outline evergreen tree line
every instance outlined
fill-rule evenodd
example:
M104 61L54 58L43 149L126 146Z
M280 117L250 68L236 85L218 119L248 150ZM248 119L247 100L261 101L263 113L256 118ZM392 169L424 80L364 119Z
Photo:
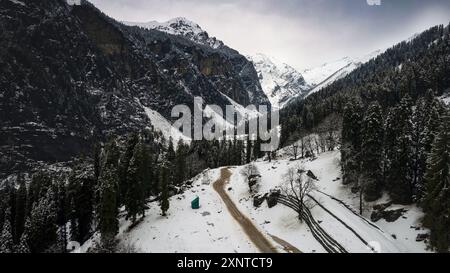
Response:
M185 181L206 169L232 165L241 165L263 156L260 150L261 143L257 141L245 141L234 139L223 141L194 141L188 144L180 141L174 145L172 139L167 140L159 133L147 130L142 132L112 139L104 145L98 144L94 149L92 158L86 157L77 160L67 172L41 170L31 175L28 179L22 174L17 175L17 179L0 190L0 253L20 253L65 252L69 241L84 243L97 231L101 234L100 243L95 246L96 251L113 252L117 244L116 238L119 228L119 217L124 217L132 223L131 227L139 223L150 204L158 202L164 217L170 207L169 199L171 195L176 194Z
M361 193L361 200L372 201L378 200L384 192L388 192L392 202L400 204L409 204L416 203L423 207L426 213L424 224L431 229L431 242L438 250L447 252L450 246L449 215L450 217L449 186L450 147L448 142L449 128L449 109L438 100L430 90L424 98L420 98L414 103L408 94L395 106L384 110L378 102L372 102L366 107L357 99L349 101L344 109L342 135L341 159L343 178L343 183L352 185Z
M301 101L294 102L281 112L281 121L282 125L281 140L284 146L291 143L299 136L314 132L318 126L331 115L338 115L342 118L341 151L343 182L352 185L355 191L359 191L362 211L363 200L372 201L376 200L387 191L394 202L402 204L416 203L422 206L426 214L424 224L431 229L431 244L440 251L447 252L450 244L450 209L448 195L448 147L447 142L448 126L448 109L436 98L447 93L450 87L450 37L449 26L435 26L410 41L400 43L357 69L349 75Z
M384 53L361 66L344 78L339 80L304 99L292 103L280 111L281 130L281 140L283 147L293 142L292 134L300 135L312 130L326 118L334 114L342 115L347 102L352 98L358 97L366 104L372 101L378 101L381 107L385 109L398 105L403 97L408 94L414 102L418 99L426 95L427 90L432 89L436 96L441 96L450 86L450 67L449 63L450 53L450 36L449 27L440 25L429 29L411 40L403 42L389 49Z

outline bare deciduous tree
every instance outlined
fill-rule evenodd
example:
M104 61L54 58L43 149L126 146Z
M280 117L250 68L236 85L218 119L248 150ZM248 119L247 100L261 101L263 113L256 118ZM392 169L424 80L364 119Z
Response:
M320 144L322 152L331 151L335 149L339 142L339 132L342 121L340 117L335 114L332 114L325 119L316 129L315 132L319 135L320 139Z
M211 179L209 173L210 172L205 172L202 179L202 184L205 185L210 185L211 181Z
M244 176L248 183L250 192L253 192L254 188L254 187L257 183L260 176L259 172L256 166L257 165L251 164L246 165L242 170L241 173L242 176Z
M320 153L320 140L318 135L315 135L313 136L314 146L316 150L316 154L319 155Z
M289 147L289 150L290 156L293 156L295 161L296 159L297 161L297 159L299 152L299 145L297 142L293 144Z
M309 135L305 137L305 146L306 152L308 155L309 156L314 157L313 139L312 135Z
M289 168L287 172L284 177L284 184L281 189L283 194L288 198L289 202L293 203L298 209L299 219L302 220L301 216L304 208L311 209L313 203L308 200L308 195L315 189L315 185L313 180L305 175L305 171L301 165Z

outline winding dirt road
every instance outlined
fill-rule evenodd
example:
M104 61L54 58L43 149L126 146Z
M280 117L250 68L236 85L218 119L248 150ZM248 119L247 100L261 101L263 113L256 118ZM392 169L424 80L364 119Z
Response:
M213 188L219 195L225 204L228 210L233 217L240 225L253 244L263 253L277 253L277 250L272 244L256 227L251 220L244 215L240 211L234 203L226 192L225 187L229 180L232 174L230 170L224 167L221 171L221 175L219 179L213 183ZM299 250L285 241L280 239L281 238L276 237L275 241L284 247L285 250L292 253L301 253Z

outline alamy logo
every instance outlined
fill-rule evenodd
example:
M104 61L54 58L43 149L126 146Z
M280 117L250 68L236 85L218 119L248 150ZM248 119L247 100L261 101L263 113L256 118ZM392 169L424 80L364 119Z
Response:
M71 6L76 5L81 5L81 0L67 0L68 5L73 5Z
M366 0L367 4L370 6L380 6L382 2L382 0Z
M200 97L194 97L194 110L192 114L191 108L186 105L178 105L173 108L171 112L171 116L178 119L171 125L176 129L183 132L183 135L193 140L222 140L235 137L239 139L261 140L261 151L266 152L275 151L278 147L280 142L279 137L279 115L278 111L270 112L266 105L260 105L259 108L253 105L247 106L244 111L247 113L257 113L256 116L250 117L247 115L243 116L242 112L237 111L233 105L227 105L225 111L225 116L222 108L217 105L207 105L203 108L203 99ZM203 117L211 119L203 125ZM209 118L213 115L215 118Z

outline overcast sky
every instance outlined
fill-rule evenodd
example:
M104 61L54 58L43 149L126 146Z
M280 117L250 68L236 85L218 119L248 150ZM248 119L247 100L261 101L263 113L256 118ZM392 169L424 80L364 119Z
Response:
M154 20L162 22L175 17L185 17L197 23L212 36L217 37L228 45L244 54L262 53L272 56L301 70L346 56L361 56L378 49L388 47L434 25L450 23L450 0L381 0L381 5L369 6L366 1L373 2L377 0L90 0L100 9L115 19L123 21L145 22Z

